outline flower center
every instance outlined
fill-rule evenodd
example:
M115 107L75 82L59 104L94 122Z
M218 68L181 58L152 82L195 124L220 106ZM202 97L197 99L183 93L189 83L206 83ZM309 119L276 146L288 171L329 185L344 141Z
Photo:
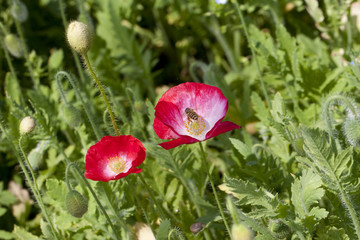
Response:
M184 123L186 130L190 135L197 136L204 132L205 128L205 121L201 116L197 116L197 120L196 120L189 118L188 117Z
M116 174L118 174L124 171L126 167L126 163L124 159L121 157L112 157L108 159L108 165L110 169L111 170Z

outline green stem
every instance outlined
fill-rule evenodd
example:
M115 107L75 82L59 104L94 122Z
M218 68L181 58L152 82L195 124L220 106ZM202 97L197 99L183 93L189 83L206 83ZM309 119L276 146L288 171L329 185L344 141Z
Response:
M80 78L80 85L84 88L87 95L89 95L87 89L84 87L85 79L84 73L82 69L80 61L76 52L71 48L70 48L75 61L76 67L78 71ZM67 29L68 25L65 14L65 6L63 0L59 0L59 4L60 12L64 28L65 29Z
M164 220L165 218L166 220L166 216L163 209L160 204L156 201L155 197L152 192L148 185L145 181L141 173L139 174L137 174L148 192L152 200L156 206L158 210L159 211L160 211L161 218Z
M230 236L231 236L231 232L225 216L221 205L219 200L215 186L213 182L212 177L209 171L209 169L207 165L205 152L201 142L199 142L201 152L202 156L202 163L204 166L206 170L206 172L210 181L211 185L218 207L219 210L222 218L224 222L226 228L229 235Z
M97 124L95 124L94 119L94 117L90 110L88 106L89 105L85 103L81 95L81 93L78 87L75 83L71 75L64 71L60 71L55 75L56 81L60 81L60 76L63 75L67 78L75 92L76 97L79 99L89 120L98 141L101 138L102 134L99 129ZM58 86L61 86L61 84L58 83ZM61 88L59 87L59 89L63 89Z
M3 38L0 39L1 45L2 49L3 48L6 60L10 70L13 76L17 82L19 82L13 65L8 51L4 43ZM2 23L0 23L0 27L6 37L7 32L5 28Z
M238 16L240 19L242 26L244 30L245 35L248 41L249 45L256 67L258 73L259 81L260 79L261 88L265 97L267 103L270 109L272 108L271 106L271 102L269 98L261 72L260 68L255 51L253 44L251 44L250 38L248 33L247 26L244 20L243 15L237 2L238 1L232 1L235 6L236 11Z
M101 211L105 217L108 223L112 229L114 233L116 239L120 240L119 236L115 233L117 233L116 229L112 223L105 209L99 200L95 192L88 181L87 180L83 175L76 165L77 164L71 163L69 162L71 162L68 158L64 151L60 146L59 149L61 153L64 157L67 164L69 164L69 166L73 166L76 172L81 178L81 179L89 190L94 198Z
M176 175L182 184L185 188L190 197L190 198L195 206L196 212L199 218L202 215L200 206L198 204L195 198L194 191L192 191L183 176L175 159L174 158L170 152L172 163L172 164L174 167L177 174ZM210 238L210 236L208 232L206 231L204 231L205 239L209 240Z
M108 203L108 205L113 213L115 215L118 222L122 227L125 230L129 233L129 232L135 235L135 234L128 226L123 219L120 218L119 215L115 209L113 205L110 200L110 198L107 191L105 189L105 184L107 183L101 183L102 190L104 194L106 202Z
M18 20L14 18L14 20L20 40L23 46L24 54L24 56L26 60L26 65L28 69L35 89L38 89L40 82L38 77L36 77L32 64L30 61L29 52L26 44L25 41L21 26Z
M111 118L115 133L118 137L120 135L116 124L114 115L112 109L105 92L101 84L92 67L88 58L88 56L86 52L83 56L85 60L85 62L88 68L91 75L95 81L103 98L106 105Z
M47 211L45 206L42 200L41 196L36 180L36 178L31 165L22 147L22 143L21 143L23 135L21 135L19 139L19 148L27 164L31 174L31 177L30 177L27 169L23 160L20 155L18 158L20 165L30 186L38 203L40 208L44 215L44 216L49 224L50 227L53 234L56 239L59 239L57 231L56 231ZM5 132L2 126L1 127L2 131Z
M340 101L344 103L349 110L350 110L354 117L358 117L357 111L352 103L347 97L340 95L336 94L338 95L333 95L327 98L323 106L323 113L326 124L327 130L329 134L330 137L334 137L334 131L332 125L332 121L330 111L330 106L333 101Z
M75 164L71 162L70 164L67 164L65 172L65 182L67 186L69 192L70 190L71 192L72 188L69 181L69 171L72 164Z

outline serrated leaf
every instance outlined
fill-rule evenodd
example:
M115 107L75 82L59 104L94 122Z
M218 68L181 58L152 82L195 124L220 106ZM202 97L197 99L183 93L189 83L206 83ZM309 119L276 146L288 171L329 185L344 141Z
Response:
M231 138L230 137L230 141L232 144L245 159L250 155L252 154L251 148L249 147L244 143L237 139Z
M251 96L251 101L253 105L253 107L256 113L255 115L265 124L268 125L270 116L269 112L264 102L256 92L253 92Z
M324 196L325 190L321 188L322 184L321 178L310 170L304 170L300 179L296 179L292 185L291 188L292 195L291 200L294 206L296 214L298 215L300 219L304 219L308 216L314 216L319 219L325 218L328 214L325 209L321 209L317 208L317 209L312 208L313 204L318 204L318 201Z
M161 221L158 232L156 238L158 240L166 240L168 239L168 235L170 230L171 224L169 219L164 219L166 220Z
M15 224L14 229L12 233L16 236L16 239L21 240L41 240L40 238L28 232L24 229L16 225Z
M282 96L281 95L279 92L277 92L274 97L274 100L272 100L272 110L270 111L272 116L276 122L282 122L282 120L281 116L284 116L285 114L285 107Z
M12 73L8 72L5 77L4 88L6 96L10 98L18 104L20 104L24 102L23 100L23 96L21 90L21 88L17 79Z
M280 203L279 202L276 196L275 196L269 192L262 188L258 188L255 184L244 181L240 179L234 179L226 178L225 183L219 186L219 189L226 192L227 194L231 194L235 197L241 200L241 203L245 205L255 205L260 206L266 209L266 213L270 216L276 216L276 210Z
M68 192L65 182L63 181L51 178L46 180L46 186L47 190L45 199L46 199L49 204L59 209L60 210L64 210L66 209L65 204L65 199Z
M323 13L319 7L319 3L318 0L305 0L305 1L307 5L307 10L312 17L315 21L315 22L319 23L323 21L324 20L324 16Z

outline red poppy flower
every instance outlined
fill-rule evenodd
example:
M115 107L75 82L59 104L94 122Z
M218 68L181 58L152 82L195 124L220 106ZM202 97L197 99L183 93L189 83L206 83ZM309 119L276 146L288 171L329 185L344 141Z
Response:
M146 156L146 150L140 141L131 135L124 135L120 136L106 136L94 145L90 147L86 155L85 170L86 168L85 177L95 181L101 181L105 182L122 178L132 173L139 173L143 170L137 168L144 160Z
M221 122L227 111L229 103L219 88L200 83L188 82L174 87L168 90L159 100L155 108L155 118L153 126L156 133L161 139L175 139L171 141L158 144L165 149L170 149L178 146L182 144L188 144L203 141L234 129L239 129L241 127L229 121Z

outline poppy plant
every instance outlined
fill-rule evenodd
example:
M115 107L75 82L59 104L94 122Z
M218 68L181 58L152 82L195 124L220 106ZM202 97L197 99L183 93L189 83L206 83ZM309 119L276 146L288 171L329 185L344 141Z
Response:
M229 121L221 122L227 112L228 106L228 101L219 88L200 83L188 82L169 89L159 100L155 108L155 119L153 125L154 130L161 139L174 139L160 144L159 145L168 150L183 144L189 144L209 139L218 135L241 127Z
M106 136L94 145L90 147L86 155L85 169L86 169L84 176L90 180L107 182L111 180L116 180L124 177L132 173L139 173L143 170L137 168L144 160L146 156L146 150L140 141L131 135L123 135L121 136Z

